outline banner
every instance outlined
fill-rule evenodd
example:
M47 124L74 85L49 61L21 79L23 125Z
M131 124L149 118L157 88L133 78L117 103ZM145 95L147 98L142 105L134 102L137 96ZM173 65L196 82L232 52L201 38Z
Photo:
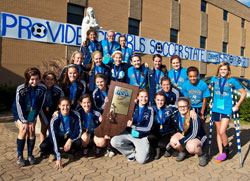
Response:
M37 41L51 43L70 45L77 46L81 46L81 26L69 24L35 18L13 14L2 12L0 12L0 37ZM127 46L131 48L136 52L146 54L159 54L166 57L170 57L174 55L179 55L182 59L199 61L207 63L216 63L227 62L234 66L249 67L249 58L211 51L199 48L192 47L169 42L160 41L132 35L127 35ZM106 39L107 31L101 30L99 32L99 41ZM117 41L120 33L116 33L115 37Z

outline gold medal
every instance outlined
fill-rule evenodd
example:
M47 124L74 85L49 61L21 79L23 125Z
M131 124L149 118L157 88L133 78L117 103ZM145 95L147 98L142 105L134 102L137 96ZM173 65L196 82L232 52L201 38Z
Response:
M163 129L163 125L160 125L160 129Z
M34 108L30 107L30 111L34 110L32 109Z
M67 138L67 134L65 134L64 137L65 140Z
M49 111L49 107L46 107L46 111Z
M183 137L184 135L184 130L182 133Z
M86 129L86 133L88 133L88 129Z
M74 104L74 100L73 101L72 99L71 104Z

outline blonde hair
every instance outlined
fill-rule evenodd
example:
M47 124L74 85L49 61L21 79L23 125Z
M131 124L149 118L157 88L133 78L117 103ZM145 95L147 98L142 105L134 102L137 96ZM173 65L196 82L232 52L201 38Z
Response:
M217 78L221 78L221 75L219 73L220 68L224 66L227 66L228 72L227 78L230 78L231 76L231 71L230 66L228 62L223 62L221 63L220 63L219 67L218 67L216 76Z
M69 63L74 64L74 59L76 55L77 54L81 54L83 57L83 53L80 51L74 51L71 56L70 60L71 62Z
M184 123L183 127L184 133L189 129L190 123L190 112L191 104L190 100L186 97L180 97L178 100L178 104L181 100L182 101L186 102L188 107L188 111L184 117Z
M94 57L95 55L100 54L102 56L103 56L101 51L96 51L92 53L92 63L91 68L89 72L90 77L92 74L92 72L95 66Z
M116 54L121 54L119 55L123 56L121 51L117 50L113 52L112 56L113 60Z

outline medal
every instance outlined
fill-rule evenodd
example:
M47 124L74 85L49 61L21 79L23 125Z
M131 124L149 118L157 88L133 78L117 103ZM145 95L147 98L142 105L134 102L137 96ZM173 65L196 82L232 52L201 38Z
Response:
M74 100L73 101L72 99L71 104L74 104Z
M163 125L160 125L160 129L163 129Z
M86 133L88 133L88 129L86 129Z
M67 134L65 134L64 137L64 139L67 139Z
M30 111L34 110L32 109L34 108L30 107Z
M49 107L46 107L46 111L49 111Z

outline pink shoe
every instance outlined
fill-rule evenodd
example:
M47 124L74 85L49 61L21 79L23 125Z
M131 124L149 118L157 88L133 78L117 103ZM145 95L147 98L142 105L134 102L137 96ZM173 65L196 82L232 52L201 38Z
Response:
M216 162L219 163L226 160L227 158L227 157L226 153L224 153L220 154L216 159Z

